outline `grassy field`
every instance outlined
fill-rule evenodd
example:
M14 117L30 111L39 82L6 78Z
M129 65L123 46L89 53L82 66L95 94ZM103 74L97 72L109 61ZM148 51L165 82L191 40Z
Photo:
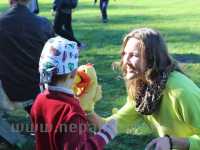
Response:
M87 44L87 48L81 53L80 60L81 58L80 65L89 62L95 64L100 82L103 88L103 99L96 105L96 111L103 116L107 116L111 114L111 110L115 107L119 108L124 104L126 96L125 88L122 80L118 78L119 73L111 70L111 65L113 61L118 61L120 57L119 52L123 36L132 29L143 27L150 27L159 30L166 40L171 54L178 60L186 73L200 86L200 28L199 24L200 20L200 8L199 10L200 0L171 0L167 1L159 0L115 0L110 0L109 10L108 11L110 20L108 24L104 24L100 22L100 15L98 5L93 5L92 0L80 0L78 8L73 12L73 26L75 34L81 41ZM137 125L133 126L132 131L128 134L120 135L111 143L105 148L108 150L114 149L119 150L143 150L146 143L151 140L153 136L150 131L142 121ZM40 15L44 16L52 20L53 18L50 13L51 7L51 0L39 0L40 4ZM23 111L17 110L9 116L10 120L27 120ZM7 0L0 0L0 13L8 9ZM13 148L5 148L9 150Z

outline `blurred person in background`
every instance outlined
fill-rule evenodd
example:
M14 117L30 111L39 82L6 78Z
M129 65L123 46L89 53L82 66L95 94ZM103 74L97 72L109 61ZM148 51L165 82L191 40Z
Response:
M55 17L54 16L53 26L55 33L69 40L74 41L78 44L79 49L81 49L85 48L85 44L82 43L78 40L77 39L74 34L72 26L72 10L76 8L78 4L78 0L54 0L53 3L53 10Z
M9 0L10 8L6 11L0 15L0 71L0 114L2 114L0 118L0 126L1 130L0 135L11 144L16 145L21 145L27 140L17 132L13 131L10 126L6 120L2 118L3 114L9 111L19 107L23 107L29 113L32 104L35 97L39 92L39 82L38 63L39 59L43 46L48 39L54 35L53 30L50 23L43 19L35 15L27 8L27 4L30 0Z
M100 0L99 6L101 14L101 20L103 23L107 23L108 21L108 16L107 11L109 0ZM94 0L94 4L98 3L97 2L97 0Z

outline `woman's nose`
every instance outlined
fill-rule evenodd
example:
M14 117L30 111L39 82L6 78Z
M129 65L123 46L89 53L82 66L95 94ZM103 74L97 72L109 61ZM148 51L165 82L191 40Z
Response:
M124 63L127 64L130 62L130 58L127 54L124 58Z

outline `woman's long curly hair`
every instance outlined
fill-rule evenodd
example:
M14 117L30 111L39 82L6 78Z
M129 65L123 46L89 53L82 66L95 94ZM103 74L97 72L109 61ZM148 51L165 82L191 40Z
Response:
M121 52L123 55L124 50L129 39L132 38L139 40L140 44L141 56L142 56L141 60L146 62L146 67L144 77L148 84L151 84L157 78L160 73L165 71L166 72L169 70L176 70L180 72L182 72L179 67L176 61L169 55L166 44L160 33L152 29L148 28L141 28L139 29L133 30L125 36L124 40L123 41ZM128 93L129 96L133 98L135 97L137 91L140 87L140 82L137 77L133 79L127 80L125 79L126 84ZM123 64L123 58L121 58L121 62L120 65L124 76L125 74L126 76L126 69L124 65Z

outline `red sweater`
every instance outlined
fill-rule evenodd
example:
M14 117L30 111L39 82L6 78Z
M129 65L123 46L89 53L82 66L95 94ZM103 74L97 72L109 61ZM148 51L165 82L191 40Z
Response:
M81 108L79 104L77 99L76 99L71 95L60 92L54 92L45 91L38 95L32 107L31 112L31 117L33 126L35 130L36 138L36 150L94 150L101 150L105 147L105 142L101 136L97 135L93 136L89 136L88 127L88 123L85 114Z

